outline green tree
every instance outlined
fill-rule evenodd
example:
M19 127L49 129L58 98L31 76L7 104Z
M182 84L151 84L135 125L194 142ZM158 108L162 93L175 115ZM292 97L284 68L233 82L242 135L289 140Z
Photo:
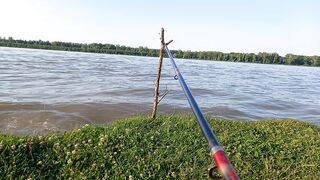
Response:
M311 57L312 61L312 65L315 66L320 66L320 56L313 56Z

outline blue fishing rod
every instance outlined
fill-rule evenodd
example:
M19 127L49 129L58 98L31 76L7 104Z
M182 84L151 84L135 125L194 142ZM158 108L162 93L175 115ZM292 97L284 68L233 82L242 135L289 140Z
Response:
M202 112L192 94L184 79L177 66L170 51L167 46L171 41L167 43L164 43L164 46L170 60L175 72L175 76L179 81L182 88L186 96L195 116L196 116L197 121L201 128L202 132L206 139L209 145L211 156L215 162L216 165L220 173L225 179L229 179L234 180L239 179L239 178L234 169L227 156L210 127Z

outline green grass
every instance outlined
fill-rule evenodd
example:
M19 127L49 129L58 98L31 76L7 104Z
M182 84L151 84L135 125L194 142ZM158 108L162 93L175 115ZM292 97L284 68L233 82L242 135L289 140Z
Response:
M62 134L50 134L46 136L21 136L0 135L0 170L1 178L12 179L115 179L127 179L131 176L135 179L207 179L207 169L212 163L207 144L193 116L160 116L155 120L145 117L133 117L118 121L105 127L89 126ZM218 138L223 146L241 179L316 179L320 177L320 128L309 124L292 120L271 120L255 122L245 122L225 120L214 118L208 118Z

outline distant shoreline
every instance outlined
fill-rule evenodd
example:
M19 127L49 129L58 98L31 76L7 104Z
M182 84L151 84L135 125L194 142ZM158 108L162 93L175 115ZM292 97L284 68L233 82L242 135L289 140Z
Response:
M129 55L138 56L159 57L159 49L150 49L146 47L140 47L136 48L124 46L109 44L94 43L88 44L83 43L61 42L56 41L52 42L39 40L17 40L10 37L6 38L0 37L0 47L7 47L24 48L35 49L56 50L67 51L82 52L95 53L110 54ZM192 51L172 50L172 53L175 58L187 59L208 60L220 61L253 63L266 64L298 65L301 66L320 66L320 56L309 56L289 54L283 57L276 53L261 52L257 54L251 53L226 53L214 51Z

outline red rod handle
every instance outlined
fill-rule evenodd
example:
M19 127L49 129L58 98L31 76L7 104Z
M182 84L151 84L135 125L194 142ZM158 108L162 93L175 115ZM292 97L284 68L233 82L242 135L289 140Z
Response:
M239 178L236 173L235 170L231 164L222 147L218 146L214 146L211 151L213 160L214 160L219 171L222 176L226 179L234 180L238 180Z

